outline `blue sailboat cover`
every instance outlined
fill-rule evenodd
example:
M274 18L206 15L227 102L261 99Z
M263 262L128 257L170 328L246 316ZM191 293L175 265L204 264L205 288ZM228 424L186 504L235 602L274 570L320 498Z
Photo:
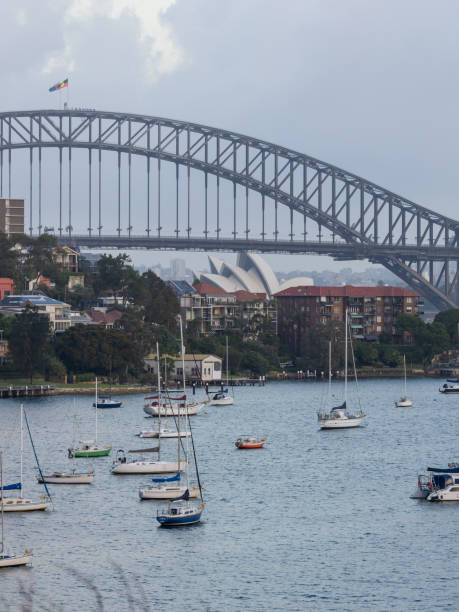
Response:
M157 483L170 482L180 481L180 473L175 474L177 475L167 478L152 478L152 481Z
M189 500L189 491L187 488L183 495L175 500L175 501L183 499L184 500Z
M344 401L342 405L335 407L332 408L332 410L346 410L346 401Z
M9 490L22 489L22 487L21 483L16 483L12 484L3 486L3 488L0 488L0 490L6 491Z

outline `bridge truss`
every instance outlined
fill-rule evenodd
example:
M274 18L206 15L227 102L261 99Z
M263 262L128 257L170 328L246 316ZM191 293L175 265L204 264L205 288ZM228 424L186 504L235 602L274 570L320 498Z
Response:
M90 247L249 251L269 253L322 253L344 260L363 259L382 264L441 309L455 307L459 302L459 222L418 205L363 178L301 153L267 142L233 132L192 123L156 117L82 109L0 112L0 195L15 198L19 192L24 193L24 176L28 176L28 221L30 234L44 233L52 223L61 243ZM46 174L43 165L50 149L58 153ZM18 182L15 166L18 162L25 165ZM13 180L21 186L13 190Z

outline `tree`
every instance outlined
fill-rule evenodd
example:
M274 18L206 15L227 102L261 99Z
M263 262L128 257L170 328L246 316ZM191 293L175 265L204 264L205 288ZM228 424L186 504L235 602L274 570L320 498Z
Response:
M129 297L134 301L136 305L141 307L145 322L154 323L165 327L171 331L176 329L177 325L177 316L180 311L180 306L177 298L174 292L155 274L150 270L140 276L132 277L127 290Z
M27 374L32 385L34 372L38 371L42 371L47 348L47 342L49 338L49 320L47 316L39 313L36 308L32 308L27 306L24 311L15 318L12 324L11 333L9 340L9 351L17 369Z
M123 302L125 301L126 293L129 284L134 280L138 278L137 272L129 265L131 261L129 256L124 253L114 257L111 255L104 255L97 261L97 276L94 283L96 294L108 290L113 294L120 290L123 295Z
M357 361L359 365L371 365L375 364L378 360L378 350L376 346L367 342L357 342L355 348L355 356Z
M303 369L316 369L326 371L328 370L328 345L331 340L332 346L332 370L342 369L344 361L344 324L339 321L330 321L325 324L318 324L308 329L305 334L299 352L297 362Z
M69 372L76 373L82 373L91 372L102 376L113 375L125 380L130 376L137 376L143 367L143 359L144 355L141 348L121 329L106 329L101 326L93 326L77 325L68 329L56 339L56 350L59 357Z
M435 316L434 322L443 324L447 331L451 342L453 345L457 346L458 342L459 320L459 309L451 309L444 311L440 312Z
M412 335L415 341L416 345L421 351L424 365L429 364L435 355L449 349L451 345L448 333L443 323L436 321L430 324L426 323L418 317L401 313L397 320L397 328L400 333L405 331Z

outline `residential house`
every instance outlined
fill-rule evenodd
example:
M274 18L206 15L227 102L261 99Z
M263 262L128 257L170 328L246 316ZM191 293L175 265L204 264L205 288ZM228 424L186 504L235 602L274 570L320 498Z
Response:
M222 378L222 365L223 361L220 357L209 354L198 354L196 355L185 355L184 361L185 365L185 376L187 381L198 381L202 379L205 382L220 381ZM174 367L170 377L178 380L182 378L183 374L182 357L174 357L163 355L161 359L166 358L173 360ZM158 366L157 358L156 354L149 354L144 359L145 369L157 376Z
M0 300L3 300L5 296L11 295L13 293L14 281L14 280L10 278L4 277L5 278L0 278Z

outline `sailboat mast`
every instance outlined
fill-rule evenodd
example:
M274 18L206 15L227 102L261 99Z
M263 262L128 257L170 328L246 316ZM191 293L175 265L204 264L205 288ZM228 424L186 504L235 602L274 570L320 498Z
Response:
M403 357L404 363L404 395L406 398L407 392L407 388L406 383L407 385L406 374L406 360L405 353Z
M161 412L162 406L161 402L160 379L160 363L159 348L159 344L157 341L156 345L157 351L157 355L158 371L157 369L158 380L157 385L158 383L158 446L159 450L158 451L158 462L160 459L160 438L161 426L160 428L161 422Z
M330 339L329 344L329 365L328 386L328 408L330 411L331 407L331 356L332 344Z
M24 448L23 439L23 414L24 408L23 404L21 404L20 409L20 476L21 490L20 497L23 497L23 452Z
M189 447L189 443L187 434L189 425L188 421L189 419L186 400L186 388L185 365L185 350L183 338L183 329L182 318L183 317L179 316L180 329L181 349L182 362L183 382L183 394L185 398L184 402L185 406L185 434L187 438L186 453L185 461L186 463L186 475L187 489L189 489L189 476L188 469ZM180 430L179 432L179 448L180 446ZM178 467L180 468L180 464ZM180 408L179 411L180 414Z
M98 380L96 376L95 383L95 434L95 440L97 446L98 438Z
M227 388L229 385L229 376L228 357L228 338L226 335L226 376Z
M348 311L346 308L345 315L345 369L344 392L344 402L348 401L347 400L347 388L348 366Z
M3 495L3 454L0 450L0 479L1 501L1 520L2 532L1 551L2 555L5 551L5 547L4 526L4 518Z

